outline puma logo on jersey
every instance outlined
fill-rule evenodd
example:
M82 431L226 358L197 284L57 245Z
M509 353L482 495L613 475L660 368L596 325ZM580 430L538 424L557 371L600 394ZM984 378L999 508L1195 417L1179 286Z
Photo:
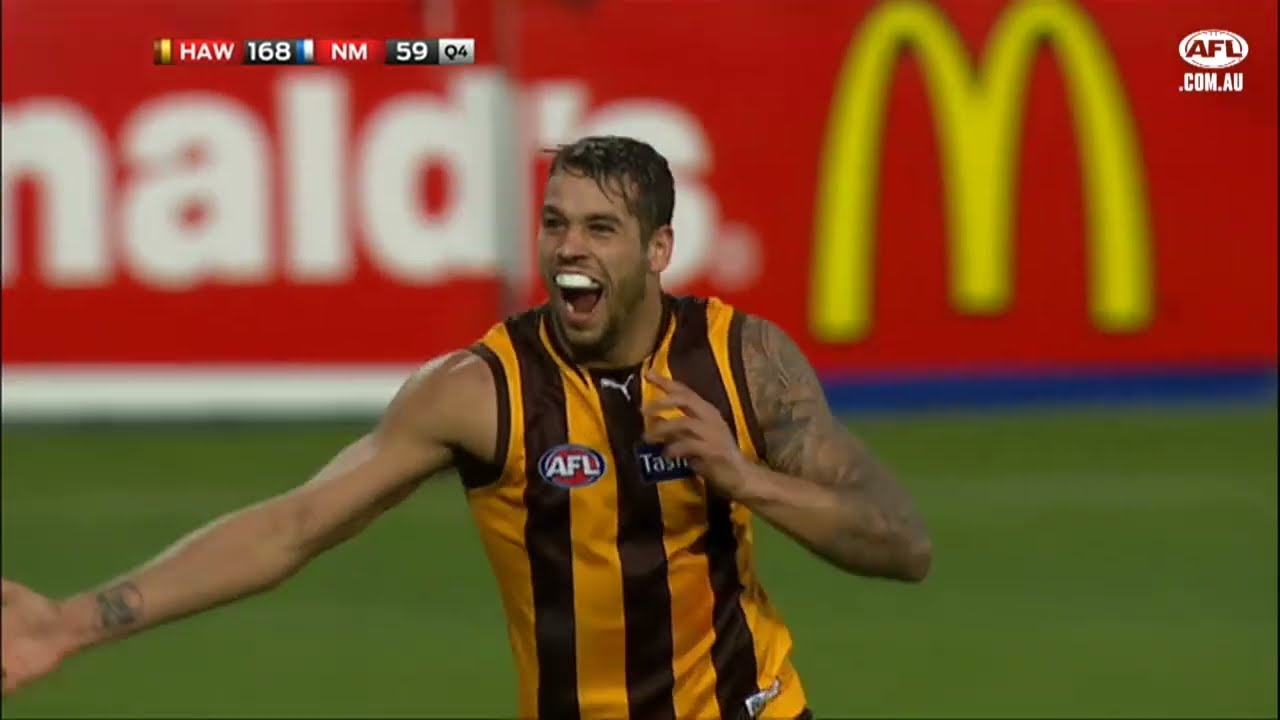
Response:
M629 386L636 375L632 374L627 377L624 381L619 382L610 378L600 378L600 387L607 388L619 391L626 397L629 402L631 398Z

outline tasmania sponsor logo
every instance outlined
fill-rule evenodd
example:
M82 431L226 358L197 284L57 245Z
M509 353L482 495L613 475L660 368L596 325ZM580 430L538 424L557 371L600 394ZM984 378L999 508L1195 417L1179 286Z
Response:
M664 455L665 446L661 445L654 445L642 444L636 447L636 459L643 479L647 482L653 483L691 478L695 473L687 458L671 458Z
M600 452L586 446L570 444L562 444L554 447L544 453L539 461L538 467L540 474L544 480L558 487L569 489L584 487L595 483L605 474L606 464Z
M1206 70L1222 70L1236 66L1247 57L1249 49L1247 41L1238 34L1227 30L1212 29L1197 31L1185 36L1179 44L1179 53L1183 60L1194 67ZM1179 91L1188 92L1239 92L1243 90L1243 73L1199 72L1186 72Z

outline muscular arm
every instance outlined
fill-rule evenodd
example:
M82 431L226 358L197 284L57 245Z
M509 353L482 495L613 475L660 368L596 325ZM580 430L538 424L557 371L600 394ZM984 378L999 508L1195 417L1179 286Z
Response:
M906 491L858 438L849 433L831 413L820 383L802 352L778 327L762 319L748 315L743 325L742 351L749 394L762 431L769 468L753 466L742 483L738 500L820 556L852 573L911 581L923 580L931 563L931 544L922 521Z
M461 445L483 457L492 452L493 423L473 409L491 405L474 401L476 395L493 392L493 380L481 361L462 351L428 364L404 385L375 429L343 450L306 483L286 493L225 516L196 531L142 567L101 588L69 598L61 604L72 652L270 589L298 571L313 557L359 532L381 514L404 500L428 477L453 463L453 447Z

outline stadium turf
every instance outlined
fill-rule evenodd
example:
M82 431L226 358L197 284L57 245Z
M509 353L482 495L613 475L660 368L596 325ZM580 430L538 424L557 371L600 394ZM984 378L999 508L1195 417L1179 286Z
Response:
M1277 658L1277 417L1274 409L1163 409L898 417L851 420L909 484L927 516L936 544L935 573L924 586L910 587L840 576L771 531L761 533L762 575L797 637L796 657L819 717L866 715L1143 715L1148 716L1275 715ZM514 710L513 673L496 592L456 482L441 480L347 546L334 550L277 592L75 658L59 675L4 703L4 717L247 715L509 717ZM44 591L60 595L101 580L145 558L195 524L301 480L356 431L349 427L248 426L212 428L3 429L3 572Z

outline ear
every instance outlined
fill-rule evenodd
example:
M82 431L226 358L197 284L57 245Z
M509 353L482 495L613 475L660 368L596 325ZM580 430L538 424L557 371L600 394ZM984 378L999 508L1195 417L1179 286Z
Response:
M656 230L648 241L647 254L650 273L661 273L669 266L673 250L674 242L673 228L669 225L664 225Z

